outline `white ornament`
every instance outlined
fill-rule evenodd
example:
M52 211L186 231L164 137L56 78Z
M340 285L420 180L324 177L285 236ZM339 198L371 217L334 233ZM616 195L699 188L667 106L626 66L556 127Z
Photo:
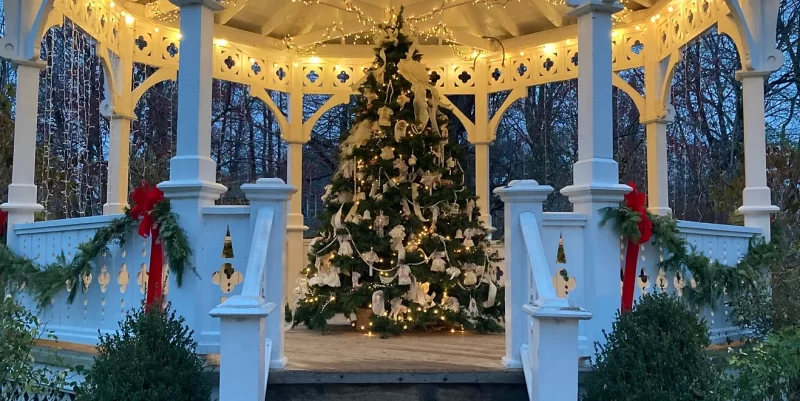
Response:
M373 313L377 316L382 316L385 312L385 302L384 293L381 289L372 293L372 309Z
M367 101L368 106L371 105L372 101L377 99L379 97L378 96L375 92L370 89L365 89L364 93L364 97L368 100Z
M440 212L440 209L436 206L434 205L429 208L431 211L432 216L430 220L431 222L431 227L433 232L437 231L436 230L436 226Z
M387 147L382 148L380 157L385 160L390 160L394 158L394 148L389 146L385 146Z
M385 127L391 126L391 116L393 115L393 111L388 107L384 107L386 106L380 108L378 112L379 116L379 121L378 121L380 126Z
M430 283L420 283L413 281L410 288L408 293L406 295L406 299L418 304L425 308L430 308L435 306L434 298L436 294L428 295L427 292L429 291Z
M460 305L458 299L455 297L443 297L442 302L442 309L454 312L456 312L456 313L460 311Z
M374 264L378 262L379 258L377 254L375 253L373 248L371 248L370 251L366 252L361 255L362 259L369 267L369 275L372 276L373 274Z
M333 185L329 184L324 187L325 191L325 192L321 198L321 199L323 202L327 201L327 198L331 195L332 191L332 186Z
M443 258L447 254L443 252L435 252L431 255L433 259L431 265L431 271L438 272L445 272L446 268L446 262Z
M455 237L457 239L462 239L464 238L463 233L464 232L460 229L459 228L456 232Z
M437 183L441 182L441 173L435 173L428 171L424 171L420 180L421 183L426 186L430 193L432 193L432 190L435 189Z
M340 272L338 267L332 267L330 271L323 277L323 285L334 287L340 287L341 285L339 275Z
M473 218L473 212L476 205L474 200L470 199L467 203L465 209L465 213L467 214L468 220L469 221L471 222Z
M400 120L395 124L394 131L394 135L395 141L399 141L407 135L408 124L405 120Z
M411 211L408 203L405 198L402 198L401 202L402 206L402 212L405 217L409 217L411 215Z
M467 315L472 318L474 318L478 316L479 315L479 311L477 307L477 304L474 298L471 298L469 304L468 310L467 311Z
M409 265L400 265L397 272L398 280L398 285L408 285L412 284L411 277L410 278L411 271Z
M370 198L375 198L377 194L378 195L380 188L380 186L379 181L375 180L377 181L373 181L369 195Z
M450 275L450 279L452 280L459 276L461 274L461 270L456 267L452 266L446 269L446 273Z
M395 159L393 163L393 167L399 171L399 182L405 182L407 178L408 172L409 167L408 166L402 158L397 158L399 159Z
M417 160L416 156L412 153L412 154L409 159L408 164L410 166L414 166L417 164Z
M371 220L371 215L369 210L365 210L361 218L365 221Z
M477 284L477 277L475 272L473 271L466 271L464 274L464 285L467 286L471 286Z
M390 302L391 308L390 316L389 314L390 319L395 320L402 317L401 315L409 312L409 308L402 304L402 298L393 298Z
M411 100L405 93L401 93L398 97L397 99L397 103L400 105L401 109L404 108L407 103L411 101Z
M342 256L352 256L353 250L350 242L352 238L349 234L338 235L339 247L338 254Z
M352 288L355 290L360 288L362 284L358 283L361 276L361 274L357 272L353 272L351 273L352 281Z
M389 217L384 215L382 210L380 211L378 216L375 217L375 220L373 225L378 234L379 238L384 236L384 228L388 225L389 221Z

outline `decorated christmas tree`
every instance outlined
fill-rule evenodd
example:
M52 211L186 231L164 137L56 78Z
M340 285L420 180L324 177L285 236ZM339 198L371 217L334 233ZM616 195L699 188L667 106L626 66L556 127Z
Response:
M449 118L439 109L439 94L432 84L415 39L404 31L402 13L392 23L381 26L375 38L377 59L357 86L360 95L356 103L356 118L351 131L342 134L338 168L323 198L326 208L322 218L326 224L310 246L310 263L299 283L293 320L313 329L326 329L327 320L340 313L359 320L358 328L386 335L414 329L476 330L482 332L501 331L503 290L498 281L501 274L497 264L501 260L489 245L487 229L481 225L475 197L466 187L463 167L465 157L463 149L448 137Z

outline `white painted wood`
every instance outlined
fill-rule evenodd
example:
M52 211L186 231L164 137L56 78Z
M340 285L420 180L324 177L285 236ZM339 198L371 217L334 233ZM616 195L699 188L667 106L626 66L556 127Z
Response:
M648 200L648 210L652 213L659 215L668 215L673 212L669 206L668 173L667 144L667 127L666 122L654 121L646 124L647 158L647 176L648 184L647 188Z
M767 185L766 162L766 153L764 87L764 79L766 75L762 73L738 73L738 77L742 80L744 121L745 177L746 186L743 192L743 206L738 209L738 213L744 215L746 226L761 229L763 235L768 241L771 236L771 214L778 212L779 208L771 204L771 190Z
M129 176L131 117L118 115L114 115L111 119L110 124L108 168L107 197L107 203L103 205L103 214L118 214L123 212L128 205L129 181Z
M266 318L266 335L272 343L272 349L268 367L275 369L280 369L286 366L286 358L284 354L284 321L285 311L284 307L285 297L284 290L286 274L286 259L285 254L287 226L287 203L296 189L277 178L261 178L254 184L246 184L242 186L242 190L250 202L252 212L265 207L273 208L274 212L271 229L268 240L254 233L253 244L251 254L258 249L255 244L256 241L265 243L268 248L265 261L266 271L265 276L259 287L263 292L264 302L278 306L276 311ZM254 231L258 226L257 216L251 213L251 225ZM251 285L246 280L244 290L252 291Z
M510 368L522 368L520 348L527 341L527 317L521 307L533 301L529 294L532 283L531 272L525 242L522 235L520 215L527 212L542 214L542 203L553 190L550 186L540 186L535 180L511 181L508 186L495 189L494 193L499 195L505 205L504 215L505 227L504 255L506 266L504 277L506 281L505 298L505 317L506 353L502 361L503 365Z
M14 131L14 153L12 171L12 181L8 189L8 201L0 205L0 209L8 212L8 227L7 244L13 247L17 239L15 231L10 228L18 224L33 222L35 213L44 209L41 205L37 203L37 187L34 183L35 164L39 82L39 73L43 64L19 62L16 64L17 80Z
M611 13L619 10L618 6L607 3L597 3L590 1L578 6L570 15L578 17L578 30L580 65L578 76L578 111L579 161L573 166L574 184L561 190L573 204L575 212L585 214L588 218L584 232L584 283L582 291L586 294L585 306L595 317L586 323L586 336L589 343L603 340L602 332L611 330L613 320L620 304L619 285L619 276L616 271L619 242L617 235L610 226L600 226L602 208L617 206L623 199L623 195L631 190L628 186L619 184L618 166L613 157L612 111L611 22Z

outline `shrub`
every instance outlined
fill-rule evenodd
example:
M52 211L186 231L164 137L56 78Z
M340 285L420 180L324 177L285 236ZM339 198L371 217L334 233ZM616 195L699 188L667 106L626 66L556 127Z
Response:
M37 394L49 394L62 388L66 381L66 371L57 374L44 367L37 367L31 352L37 341L41 338L56 339L52 334L44 330L37 317L27 310L9 295L0 299L0 400L21 399L20 393Z
M166 309L154 306L146 313L143 306L127 315L115 334L101 336L94 364L85 381L78 390L78 401L206 401L210 400L210 385L206 377L203 359L195 353L197 345L192 338L193 332L184 324L185 320L179 316L167 305Z
M604 333L606 344L595 344L596 354L593 371L585 380L583 401L650 401L661 400L680 401L699 400L712 401L725 399L720 392L724 387L721 373L714 367L705 350L709 345L708 328L673 295L645 295L634 307L632 311L616 318L612 333Z
M800 326L782 330L769 336L767 340L752 347L733 351L729 360L731 371L731 382L736 400L759 401L771 401L800 400Z

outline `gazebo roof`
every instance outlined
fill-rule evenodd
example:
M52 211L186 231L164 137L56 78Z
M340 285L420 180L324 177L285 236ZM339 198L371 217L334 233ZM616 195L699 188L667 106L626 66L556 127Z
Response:
M257 37L264 39L258 47L280 49L288 47L300 52L313 53L327 45L371 45L372 37L371 31L378 22L387 20L402 7L412 30L420 36L421 45L443 46L441 50L454 54L453 49L467 55L476 52L494 52L506 48L519 48L529 45L528 37L545 35L560 39L575 35L576 19L568 15L570 8L563 0L262 0L222 0L225 9L216 14L215 22L223 32L245 34L253 41ZM126 4L127 8L138 15L162 24L178 25L179 13L177 7L168 0L139 0L134 4ZM625 25L644 18L648 7L653 5L653 0L623 1L626 8L614 16L618 24Z

